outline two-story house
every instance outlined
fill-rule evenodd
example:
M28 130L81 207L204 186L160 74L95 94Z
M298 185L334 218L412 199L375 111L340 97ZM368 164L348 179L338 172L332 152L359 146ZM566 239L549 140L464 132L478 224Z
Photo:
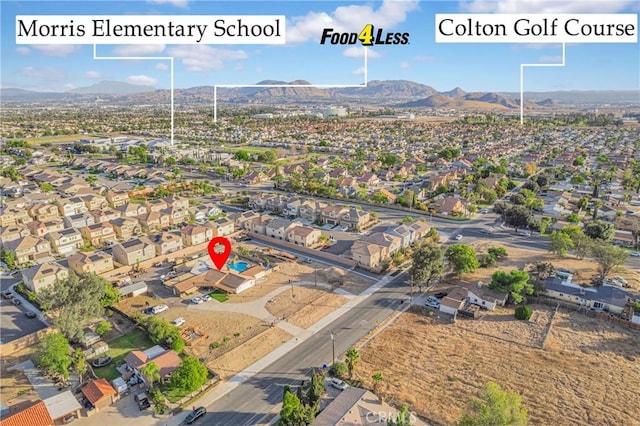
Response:
M25 224L32 221L33 219L40 220L37 214L31 215L31 208L28 212L22 208L12 207L8 207L1 211L0 218L0 226L4 227L8 227L8 226ZM57 214L53 217L48 217L44 220L54 219L58 217L57 210L54 205L53 209Z
M54 284L56 280L62 280L68 277L69 273L69 270L54 262L45 262L41 264L35 265L22 271L21 274L23 282L28 289L37 294L41 290Z
M327 224L338 225L342 217L349 212L348 208L344 206L325 206L321 211L321 219L322 223Z
M33 220L43 221L47 221L56 219L60 218L59 210L57 206L53 204L34 204L28 211L28 215L33 218ZM5 212L1 215L4 216Z
M85 195L81 195L80 197L83 201L88 210L99 210L108 207L108 203L105 197L95 194L89 194Z
M121 217L136 217L141 216L147 214L147 208L143 205L131 203L127 203L119 206L114 209L119 212Z
M17 240L11 241L4 244L4 248L11 251L15 254L15 261L16 265L22 265L35 262L37 260L51 255L51 248L50 244L47 240L30 235L24 237Z
M183 243L182 239L179 235L172 233L166 232L162 232L164 233L154 235L147 237L143 237L143 241L145 239L156 247L156 255L159 256L169 254L182 249L183 247Z
M170 227L170 218L167 216L157 211L152 211L147 214L138 217L138 221L143 228L151 231L156 230L164 229Z
M163 199L167 204L169 207L173 207L175 209L183 210L187 210L189 207L189 200L186 198L175 196L170 196L172 197L167 197Z
M106 195L107 202L114 208L125 204L129 202L129 196L127 192L121 191L108 191Z
M64 224L62 220L58 219L55 219L44 222L42 221L33 221L27 224L27 227L30 231L32 235L38 237L42 237L46 236L49 232L56 232L64 229Z
M370 213L364 210L351 207L347 213L343 214L340 220L340 225L348 229L357 230L361 229L364 226L371 220Z
M288 230L296 226L300 226L303 224L299 222L293 222L289 220L280 218L275 218L269 222L266 226L266 235L270 237L282 240L286 240Z
M0 228L0 242L4 244L4 243L17 240L28 235L30 235L30 231L24 226L11 225L6 227Z
M115 261L122 265L134 265L141 262L152 259L156 256L156 246L146 239L135 238L113 246L112 250Z
M234 232L235 228L234 222L228 218L224 217L218 219L213 222L217 228L216 236L224 236L232 234Z
M128 239L135 235L139 234L141 227L138 220L134 218L126 217L122 217L120 218L114 219L108 222L113 226L114 231L119 239Z
M76 214L64 217L63 220L66 228L80 228L86 226L95 224L95 218L88 212L84 212L86 213Z
M287 241L294 244L299 245L306 247L310 247L318 243L322 235L321 231L318 229L305 226L295 226L287 231Z
M91 245L96 247L101 245L107 241L115 241L117 237L113 228L113 226L108 223L96 223L96 224L87 226L80 229L82 235L84 239Z
M180 230L184 246L195 246L201 244L206 243L212 239L214 235L212 229L207 227L194 225L188 225Z
M92 273L99 274L110 271L114 269L113 257L104 252L91 252L83 253L79 252L68 256L67 259L69 266L73 271L79 274L88 273Z
M79 197L74 197L70 198L61 198L56 201L56 205L58 206L59 214L62 216L68 216L83 213L89 211L83 199Z
M50 242L53 251L57 254L62 256L73 253L83 247L84 243L81 233L76 228L68 228L47 234L45 238Z

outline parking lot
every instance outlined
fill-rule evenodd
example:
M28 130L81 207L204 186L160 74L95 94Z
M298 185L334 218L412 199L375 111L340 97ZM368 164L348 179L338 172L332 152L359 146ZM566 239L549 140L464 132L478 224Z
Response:
M23 305L17 306L13 305L10 300L2 298L0 308L1 306L0 321L1 325L0 336L0 345L12 341L40 330L46 328L46 325L37 318L28 318L24 313L28 311Z

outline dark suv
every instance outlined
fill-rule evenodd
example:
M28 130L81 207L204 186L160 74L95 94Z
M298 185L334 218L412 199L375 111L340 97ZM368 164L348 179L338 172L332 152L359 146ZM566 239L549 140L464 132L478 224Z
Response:
M207 411L205 407L199 407L194 410L186 417L185 422L186 424L190 424L194 423L197 419L203 416L207 413Z

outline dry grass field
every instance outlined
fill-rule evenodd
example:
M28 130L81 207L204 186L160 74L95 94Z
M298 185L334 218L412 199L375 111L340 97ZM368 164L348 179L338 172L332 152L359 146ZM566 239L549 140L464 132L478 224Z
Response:
M346 298L322 288L306 287L298 287L294 286L290 290L286 290L272 299L273 301L266 305L267 310L273 315L279 318L284 317L290 323L294 325L305 329L314 324L322 318L347 302Z
M32 389L31 385L26 376L22 370L9 370L7 369L29 359L34 359L34 347L30 347L3 357L0 361L0 402L6 403L22 394L26 393Z
M549 308L535 305L533 322L518 322L504 317L505 312L499 311L480 321L460 320L456 324L442 323L434 316L429 317L421 307L400 316L395 323L383 331L361 350L356 376L370 386L372 372L381 371L384 377L381 387L383 394L396 402L409 404L413 410L423 414L435 424L455 424L469 403L487 381L496 381L504 387L522 393L525 406L529 407L531 424L540 425L637 425L640 414L637 391L640 380L640 333L605 321L574 313L559 312L555 317L545 349L540 349L541 333L551 316Z

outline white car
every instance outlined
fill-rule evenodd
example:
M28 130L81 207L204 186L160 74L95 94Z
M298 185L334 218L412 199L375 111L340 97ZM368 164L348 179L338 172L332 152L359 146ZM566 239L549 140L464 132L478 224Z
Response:
M207 302L213 300L208 294L203 294L205 295L201 295L200 298L203 302Z
M204 302L201 297L194 297L190 299L190 300L192 304L202 304Z
M348 386L345 382L336 378L332 378L330 384L331 382L331 386L337 389L341 390L345 390Z
M492 229L488 228L483 228L482 230L481 228L481 233L486 234L492 234L495 232Z
M184 318L180 317L179 317L172 321L172 323L173 325L179 327L185 324L185 322Z
M437 309L439 309L440 305L440 301L436 298L432 296L429 296L425 301L425 305L432 308Z
M457 235L453 238L457 241L461 240L464 237L460 234Z
M634 251L629 254L633 257L640 257L640 252Z

